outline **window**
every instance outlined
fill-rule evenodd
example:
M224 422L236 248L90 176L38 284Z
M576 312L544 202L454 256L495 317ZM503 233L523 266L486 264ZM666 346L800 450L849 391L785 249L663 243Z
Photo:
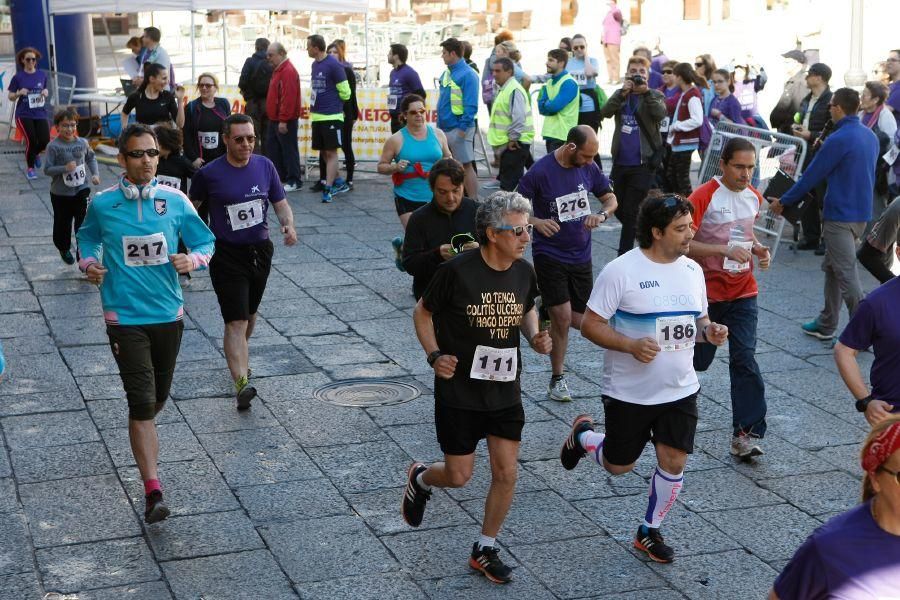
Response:
M701 0L684 0L683 20L699 20L701 17Z

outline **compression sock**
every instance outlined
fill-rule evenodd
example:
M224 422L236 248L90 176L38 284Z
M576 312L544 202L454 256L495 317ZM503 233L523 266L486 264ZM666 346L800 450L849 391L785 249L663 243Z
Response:
M592 459L599 465L603 466L602 449L605 438L605 434L588 430L581 433L578 440L582 447Z
M157 490L162 491L162 487L160 481L157 479L149 479L144 482L145 495L149 495L152 491Z
M671 474L657 467L651 480L649 494L648 506L643 525L648 528L659 528L665 516L673 506L683 486L683 472L678 474Z
M478 546L479 550L480 550L486 547L494 547L496 542L495 538L491 537L481 534L480 538L478 541Z

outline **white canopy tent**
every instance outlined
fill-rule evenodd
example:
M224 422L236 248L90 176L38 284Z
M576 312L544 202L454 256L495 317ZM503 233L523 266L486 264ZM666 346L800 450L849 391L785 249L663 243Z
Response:
M194 11L203 10L256 10L279 11L313 11L347 13L365 13L368 20L368 0L154 0L149 7L146 0L44 0L47 15L118 12L123 13L154 11L190 11L192 20L191 35L192 61L192 79L194 78L193 67L195 60L195 29L193 25ZM56 46L53 19L48 17L52 70L56 72ZM223 48L225 58L227 74L227 49ZM368 66L368 43L366 43L366 62ZM226 31L223 26L223 36Z

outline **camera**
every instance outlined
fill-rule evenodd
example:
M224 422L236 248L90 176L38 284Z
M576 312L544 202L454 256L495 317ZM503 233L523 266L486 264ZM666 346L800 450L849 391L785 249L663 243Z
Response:
M639 75L633 75L627 79L633 82L634 86L638 87L641 86L646 85L647 81L643 76Z

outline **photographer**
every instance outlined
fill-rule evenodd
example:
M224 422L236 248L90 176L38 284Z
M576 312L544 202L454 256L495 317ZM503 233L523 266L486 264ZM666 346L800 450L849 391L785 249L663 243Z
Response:
M601 118L615 117L615 127L612 144L613 167L611 173L619 205L615 215L623 225L617 254L621 255L633 248L635 235L635 225L638 208L653 184L656 170L659 166L662 156L662 141L658 127L667 115L664 96L661 92L649 89L647 83L650 67L649 61L641 56L631 56L628 61L626 77L621 89L615 91L600 111Z

